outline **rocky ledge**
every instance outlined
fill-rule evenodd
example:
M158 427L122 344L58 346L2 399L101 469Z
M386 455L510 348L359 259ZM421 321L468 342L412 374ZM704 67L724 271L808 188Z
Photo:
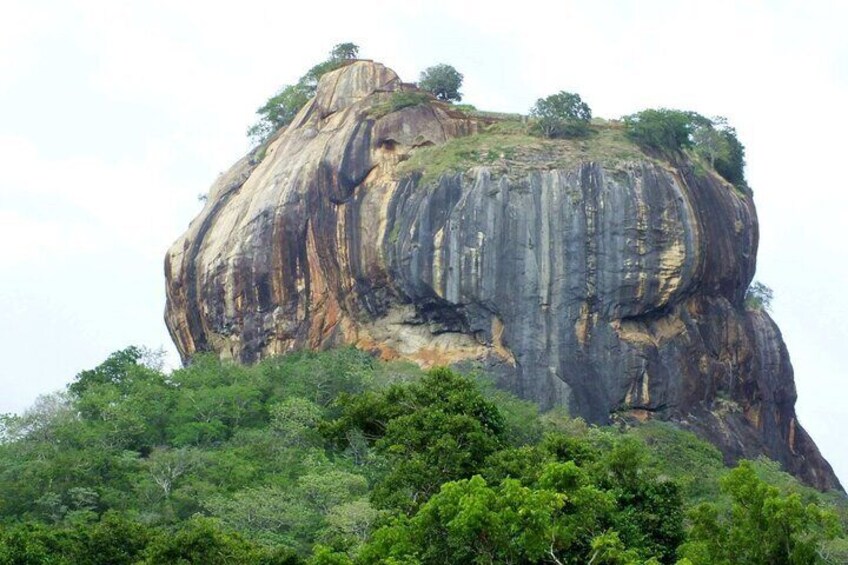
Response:
M671 162L644 154L621 139L599 148L597 140L549 142L491 134L500 126L489 118L468 116L433 100L394 110L396 93L411 89L393 71L375 62L359 61L323 76L316 95L283 132L236 164L216 181L201 213L168 252L166 323L184 360L203 350L246 362L297 349L351 344L387 359L406 358L427 367L436 364L482 365L498 377L500 385L547 408L558 404L593 423L654 418L674 421L712 440L730 460L764 454L782 463L788 471L820 489L841 488L832 470L796 419L793 370L778 328L765 312L745 310L743 297L755 271L758 229L752 197L682 156ZM450 161L446 157L469 157L468 147L478 147L476 162Z

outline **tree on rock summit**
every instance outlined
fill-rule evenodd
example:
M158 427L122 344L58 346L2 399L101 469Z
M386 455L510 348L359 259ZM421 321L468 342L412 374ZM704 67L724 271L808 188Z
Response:
M450 102L462 100L462 95L459 91L464 77L453 66L445 64L439 64L426 69L421 73L419 83L420 88L431 93L439 100Z

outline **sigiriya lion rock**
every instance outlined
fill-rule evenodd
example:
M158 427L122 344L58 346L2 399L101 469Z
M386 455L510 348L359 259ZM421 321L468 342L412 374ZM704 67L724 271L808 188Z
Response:
M548 140L513 132L499 116L465 112L431 98L398 109L397 93L416 92L390 69L376 62L356 61L322 76L315 95L288 126L217 178L201 213L168 251L165 263L167 290L166 323L184 360L203 350L247 363L292 350L352 345L386 359L407 359L422 365L479 366L496 376L500 386L545 408L561 406L595 424L656 418L675 422L713 441L729 460L766 454L804 481L821 489L841 488L834 473L796 417L793 371L780 331L765 311L745 308L744 296L755 272L758 226L752 196L681 153L671 157L648 154L627 139L614 121L584 140Z

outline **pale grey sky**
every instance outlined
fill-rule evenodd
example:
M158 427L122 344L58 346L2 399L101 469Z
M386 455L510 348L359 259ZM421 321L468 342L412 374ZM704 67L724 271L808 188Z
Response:
M3 0L0 22L0 248L0 412L24 409L40 394L53 391L125 345L166 346L176 361L164 324L163 253L201 208L196 196L249 147L244 134L256 108L285 83L293 82L339 41L359 43L362 56L382 61L411 82L425 66L449 62L465 74L465 101L489 110L525 112L536 98L564 89L579 92L598 116L612 118L648 107L671 107L727 116L747 148L748 174L762 222L758 277L775 290L773 315L781 327L796 369L799 416L841 478L848 485L848 387L841 352L847 346L848 254L844 248L848 193L843 172L848 93L848 4L835 1L716 1L706 2L606 0L494 2L428 0L287 2Z

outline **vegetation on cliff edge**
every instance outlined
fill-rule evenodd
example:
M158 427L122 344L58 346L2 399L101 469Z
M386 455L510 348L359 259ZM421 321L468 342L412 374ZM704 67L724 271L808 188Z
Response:
M537 100L527 116L479 111L472 105L455 105L453 109L479 121L483 131L464 140L452 140L438 148L419 148L400 171L404 172L421 171L425 184L444 174L462 172L479 165L510 164L509 173L515 176L531 168L538 170L571 166L580 160L596 160L612 164L635 159L659 159L675 161L683 154L693 161L698 170L710 169L731 184L743 195L750 193L744 176L745 150L734 129L724 117L707 118L696 112L662 108L645 110L622 117L620 121L592 120L592 108L576 93L562 91ZM299 110L314 96L318 81L323 74L341 67L358 56L359 47L351 42L334 46L328 59L312 67L296 84L285 86L256 111L261 120L249 128L248 135L260 146L277 131L291 122ZM400 90L371 109L369 117L377 119L407 107L435 102L443 104L462 101L460 90L464 76L450 65L440 64L424 69L417 86L422 90ZM535 142L533 135L550 140L560 140L560 144ZM513 160L510 155L522 157Z

